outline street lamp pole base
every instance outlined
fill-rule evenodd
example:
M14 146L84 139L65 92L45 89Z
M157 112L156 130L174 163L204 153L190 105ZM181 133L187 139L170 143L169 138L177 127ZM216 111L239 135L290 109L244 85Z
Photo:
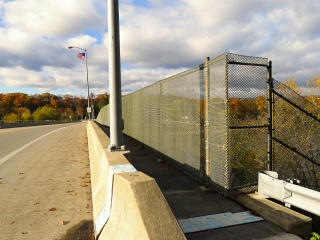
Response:
M115 147L117 146L113 144L111 145L109 145L107 149L109 152L123 151L127 151L126 146L127 145L123 145L119 148Z

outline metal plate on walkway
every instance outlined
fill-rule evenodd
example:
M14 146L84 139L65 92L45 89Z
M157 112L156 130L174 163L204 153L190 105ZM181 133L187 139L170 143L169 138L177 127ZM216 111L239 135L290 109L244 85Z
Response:
M255 222L262 221L265 219L251 215L249 211L245 211L247 212L233 213L229 213L231 212L225 213L212 215L190 218L177 220L184 233L189 233L203 231L212 229L216 229L226 227L238 225Z

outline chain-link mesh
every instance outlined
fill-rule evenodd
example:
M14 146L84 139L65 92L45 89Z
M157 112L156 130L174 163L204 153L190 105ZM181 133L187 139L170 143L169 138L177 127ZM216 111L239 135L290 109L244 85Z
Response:
M257 186L258 171L266 168L267 152L267 139L266 135L267 113L267 87L266 83L268 78L268 60L265 58L259 58L227 53L216 58L209 62L210 83L209 120L210 170L210 177L214 184L225 194L232 194L231 190L241 189L244 191L253 191L252 186Z
M229 129L228 162L231 171L230 178L231 190L240 190L243 192L249 192L255 190L258 184L258 172L261 170L266 170L267 162L267 98L268 63L268 59L264 58L252 57L230 54L228 54L228 98L229 104L228 119Z
M110 126L110 118L109 105L107 105L103 107L99 113L96 119L96 121L104 125L109 126Z
M320 151L319 147L320 131L320 109L298 94L293 90L280 82L274 81L275 84L274 89L274 142L274 171L279 172L279 178L284 180L291 179L297 179L301 181L301 185L305 187L320 191Z
M123 106L124 133L132 137L155 150L158 154L170 160L177 166L196 179L205 182L224 194L229 195L239 191L248 192L257 189L258 171L267 169L268 137L268 119L267 84L270 69L266 58L252 57L226 53L208 62L207 66L202 65L156 83L123 97ZM320 133L320 123L301 110L311 113L316 117L320 118L320 110L290 89L282 84L275 82L274 90L279 94L274 96L274 171L278 171L282 179L289 178L298 178L304 185L313 189L319 189L319 167L307 160L303 155L320 163L320 151L317 145ZM97 121L109 126L109 108L107 106L100 111ZM208 85L209 89L206 89L206 71L208 71ZM300 109L285 101L283 97L288 99ZM208 96L208 106L206 106L206 96ZM206 170L209 170L207 179Z
M209 127L208 145L209 149L210 168L209 175L214 187L221 192L230 187L228 181L230 172L227 162L227 143L228 136L227 121L227 103L226 80L226 55L222 55L208 62L209 80L209 105L208 109L209 113L209 117L208 121Z
M201 107L201 102L203 98L203 93L202 88L204 85L203 81L204 77L203 70L201 66L160 82L161 94L161 105L160 109L161 119L160 124L162 136L162 145L160 151L184 165L199 171L200 167L201 150L200 146L201 142L201 127L200 122L201 120L199 112Z
M164 157L175 161L179 167L186 171L188 174L192 174L195 178L200 179L204 177L202 168L201 159L203 140L203 124L201 124L204 93L204 83L205 79L203 65L197 67L151 85L123 97L123 105L124 133L132 137L155 150Z

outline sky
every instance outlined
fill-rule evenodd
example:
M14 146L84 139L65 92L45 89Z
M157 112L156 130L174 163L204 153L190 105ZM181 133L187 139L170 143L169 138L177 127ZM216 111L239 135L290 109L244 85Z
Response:
M226 52L267 58L273 62L273 77L279 81L292 76L299 82L303 83L312 76L320 72L320 0L223 0L119 0L120 28L122 94L126 94L188 69L204 63L206 57L213 58ZM0 93L19 92L30 94L39 94L46 92L58 95L70 94L80 96L87 96L87 89L85 61L77 58L77 54L82 51L76 48L68 49L68 45L87 49L88 70L90 93L99 94L108 92L108 45L107 0L0 0Z

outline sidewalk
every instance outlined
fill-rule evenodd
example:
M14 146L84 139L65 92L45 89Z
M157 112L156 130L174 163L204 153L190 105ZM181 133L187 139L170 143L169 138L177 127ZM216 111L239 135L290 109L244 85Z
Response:
M132 154L131 164L139 171L143 172L156 180L173 213L178 220L181 219L225 213L229 212L234 213L244 212L248 210L228 198L222 196L218 193L213 191L205 192L200 185L196 183L190 178L184 175L168 163L161 161L155 156L148 151L139 146L137 142L124 136L124 143ZM213 239L217 240L234 239L239 239L243 240L256 239L274 240L279 239L283 240L290 239L302 239L294 235L285 233L282 229L265 221L251 223L240 225L186 234L187 240L200 240ZM99 125L103 130L109 137L109 128Z

